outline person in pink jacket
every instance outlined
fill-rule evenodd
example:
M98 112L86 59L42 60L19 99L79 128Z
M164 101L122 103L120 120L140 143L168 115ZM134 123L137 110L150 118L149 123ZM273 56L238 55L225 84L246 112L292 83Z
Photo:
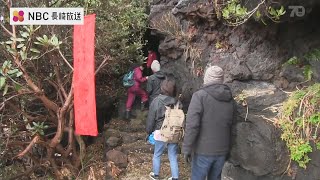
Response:
M141 65L139 66L134 68L134 85L130 87L127 91L128 99L127 97L126 108L126 112L125 117L128 121L130 118L132 106L136 96L137 95L141 97L141 110L144 110L146 103L148 100L148 96L147 92L143 89L141 87L141 83L146 82L148 77L144 77L142 76L142 72L144 68L143 65Z

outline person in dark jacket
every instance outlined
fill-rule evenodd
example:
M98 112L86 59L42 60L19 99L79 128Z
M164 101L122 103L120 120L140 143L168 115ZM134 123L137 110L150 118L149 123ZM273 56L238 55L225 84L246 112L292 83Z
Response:
M222 69L217 66L211 66L206 70L204 78L204 86L193 94L187 113L185 136L183 142L182 150L184 154L184 158L186 162L190 162L192 152L193 154L192 161L191 180L216 180L220 180L222 169L226 159L226 157L230 150L231 129L236 112L235 103L230 88L226 85L223 84L223 78L224 74Z
M161 140L160 130L163 123L165 117L165 113L166 109L165 106L175 105L178 101L173 97L175 97L176 89L175 81L168 76L161 84L161 94L156 97L151 103L148 114L146 130L148 134L154 133L155 145L154 149L153 162L153 171L149 175L150 179L157 180L161 178L159 176L160 172L161 156L167 146L168 150L168 155L170 163L172 177L168 179L173 180L178 180L179 176L178 159L178 143L166 143Z
M160 88L161 82L165 79L165 75L160 69L161 67L159 61L155 60L154 60L151 65L151 68L154 74L150 76L149 77L147 83L147 91L149 95L149 102L151 105L152 100L160 94Z
M141 65L139 66L134 68L134 85L130 87L127 91L127 96L128 94L126 105L126 112L125 117L128 121L130 118L132 106L136 96L137 95L141 97L141 110L144 110L145 105L148 100L148 96L147 92L143 89L141 87L141 83L147 81L148 77L144 77L142 76L142 72L144 68L143 65Z

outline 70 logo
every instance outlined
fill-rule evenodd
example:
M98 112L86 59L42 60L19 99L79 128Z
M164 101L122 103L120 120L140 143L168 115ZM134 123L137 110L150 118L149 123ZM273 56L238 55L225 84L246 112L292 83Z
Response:
M294 16L301 17L305 15L305 8L302 6L289 6L288 8L292 10L290 14L290 17L296 17Z

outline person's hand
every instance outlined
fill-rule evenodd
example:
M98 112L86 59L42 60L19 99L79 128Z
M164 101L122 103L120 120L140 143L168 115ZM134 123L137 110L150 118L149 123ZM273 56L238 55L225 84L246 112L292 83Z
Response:
M188 164L192 163L191 162L191 154L184 154L184 161Z

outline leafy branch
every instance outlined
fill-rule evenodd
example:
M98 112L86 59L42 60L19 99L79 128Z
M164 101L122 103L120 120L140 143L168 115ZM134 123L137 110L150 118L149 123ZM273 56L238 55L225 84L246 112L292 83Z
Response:
M214 7L216 11L217 17L219 20L220 18L221 14L226 25L233 26L237 26L242 24L249 20L253 15L255 15L255 19L260 20L265 24L264 20L262 18L263 15L265 15L270 19L275 22L279 21L281 16L283 16L286 12L283 6L282 7L281 5L279 9L276 9L267 3L267 0L261 0L252 10L248 11L247 7L243 6L241 2L241 0L228 0L227 3L217 4L218 0L215 0ZM263 14L261 13L260 9L265 9Z
M268 11L268 13L271 15L269 16L268 17L275 22L277 22L281 19L279 18L287 12L285 11L283 6L280 7L280 9L274 9L273 7L269 6Z

